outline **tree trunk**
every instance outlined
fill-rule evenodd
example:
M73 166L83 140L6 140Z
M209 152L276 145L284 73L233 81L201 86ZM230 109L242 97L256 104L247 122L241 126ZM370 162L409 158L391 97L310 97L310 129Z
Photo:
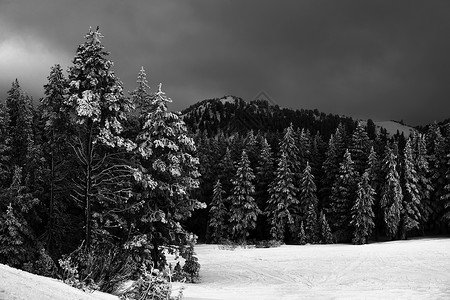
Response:
M84 197L85 203L85 250L89 251L92 243L92 205L91 201L92 173L92 122L93 121L89 120L88 125L89 130L88 131L88 135L86 141L86 145L85 149L86 151L85 155L86 159L85 172L86 172L85 183Z

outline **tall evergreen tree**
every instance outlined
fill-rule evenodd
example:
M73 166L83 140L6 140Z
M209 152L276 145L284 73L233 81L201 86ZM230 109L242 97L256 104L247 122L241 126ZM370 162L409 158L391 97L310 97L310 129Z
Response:
M373 212L372 208L374 201L375 190L371 187L370 182L369 173L366 171L362 176L361 182L358 182L357 195L356 201L352 209L352 217L351 224L354 228L352 243L356 244L365 244L370 236L372 230L375 226L374 220L375 216Z
M141 114L139 118L141 126L136 139L136 153L139 160L138 169L133 173L138 182L138 188L135 194L138 208L130 218L129 222L134 223L139 230L138 234L146 234L151 242L153 267L163 267L164 247L170 247L177 251L181 251L187 244L189 235L179 223L189 218L194 210L205 207L205 205L192 197L192 193L199 185L198 158L194 155L196 148L194 141L190 136L184 122L177 113L169 111L167 106L172 100L165 95L160 84L157 92L142 105Z
M64 102L67 85L67 81L63 73L61 66L58 64L51 68L50 75L47 77L48 83L44 85L44 92L45 96L41 99L42 114L42 118L45 123L44 128L45 137L46 137L43 151L47 158L48 180L49 189L48 200L48 209L47 242L47 249L51 250L63 241L55 241L56 227L56 223L62 223L64 217L62 210L62 203L56 203L56 199L65 200L67 192L67 184L64 180L71 168L69 164L73 158L69 154L71 150L67 142L67 138L70 134L69 121L69 116L64 105ZM59 230L60 239L65 233Z
M418 185L420 198L421 228L424 229L424 225L428 222L432 213L431 195L433 191L433 187L432 185L429 164L427 160L427 153L425 135L416 132L413 136L414 151L413 152L413 160L418 177Z
M22 180L22 167L15 166L13 172L13 177L11 186L7 189L3 191L0 197L0 263L9 265L18 268L23 268L25 263L32 263L36 258L38 246L38 241L35 230L40 224L35 222L36 218L34 217L39 200L33 196L29 188L23 185Z
M11 88L8 92L8 96L6 100L6 105L9 121L9 126L11 141L11 153L10 157L12 166L19 166L23 168L23 174L24 178L27 177L32 170L30 165L31 163L32 151L34 147L33 124L33 112L32 101L25 93L20 86L17 78L12 84Z
M273 153L271 147L268 142L266 138L261 136L260 142L261 146L261 150L257 162L256 170L255 189L255 199L258 206L261 211L266 211L268 201L270 196L269 191L269 187L270 183L274 180L274 174L275 170ZM258 222L257 227L256 238L263 239L267 239L269 236L269 226L266 214L260 214L258 218Z
M300 172L299 150L296 143L297 137L296 133L293 127L292 122L289 127L284 130L284 134L280 142L279 149L280 147L279 154L284 153L286 157L289 167L293 173L297 180L297 176Z
M224 192L220 180L218 180L214 186L213 193L213 198L211 202L211 205L209 213L210 218L209 219L209 226L212 230L211 237L212 240L217 243L226 238L227 230L226 222L227 216L227 210L224 201L223 196Z
M330 218L330 225L334 233L338 231L339 239L347 240L350 233L349 225L351 218L351 209L354 203L356 196L356 177L350 153L347 149L344 155L344 159L340 165L339 172L333 185L332 190L330 206L328 207L327 214Z
M299 203L299 201L296 194L298 190L294 185L294 175L285 153L283 151L279 159L274 181L270 184L269 191L270 196L267 207L266 212L270 222L270 232L273 238L277 240L284 241L285 235L286 227L294 225L296 212L296 208Z
M404 150L403 159L403 175L402 186L403 196L401 216L401 235L403 239L406 239L408 231L414 228L418 229L421 221L423 219L421 213L421 200L419 180L415 165L411 144L411 139L408 139Z
M305 229L304 227L306 240L307 243L316 244L320 242L320 230L317 215L316 209L314 205L310 204L306 213L305 224Z
M109 53L105 51L101 40L102 36L98 29L89 31L85 37L86 41L78 47L68 76L69 86L64 105L66 105L71 118L70 122L74 133L69 142L77 158L79 176L73 178L74 184L72 197L83 206L85 223L84 246L88 250L96 239L96 235L108 227L120 226L117 215L112 212L129 198L130 189L127 185L129 181L124 179L132 174L127 165L120 161L116 149L123 148L129 151L135 147L132 143L122 137L123 123L132 107L131 101L123 96L121 83L112 70L113 62L107 59Z
M316 211L318 207L318 199L316 193L316 186L314 181L314 177L311 172L311 168L308 161L302 175L300 181L300 187L298 192L298 196L300 208L300 213L303 218L305 218L309 209L311 205L312 205Z
M396 157L391 147L387 144L382 166L385 177L385 181L382 187L382 192L380 204L382 210L387 236L393 239L397 236L400 221L401 205L403 196L397 167Z
M356 129L353 133L351 139L349 150L354 164L355 171L362 175L367 166L370 147L370 141L367 133L362 123L358 122Z
M321 211L319 218L320 239L320 242L323 244L331 244L333 243L333 239L331 229L325 215L323 211Z
M0 102L0 188L7 188L10 183L10 175L12 166L11 163L11 136L9 124L10 123L9 119L9 115L5 106Z
M228 201L231 203L230 214L231 233L234 240L240 242L244 242L249 234L249 231L254 229L256 226L257 217L261 212L257 206L253 196L255 191L253 181L255 177L251 168L249 160L245 150L243 150L240 161L237 166L236 174L232 182L233 186L233 190Z

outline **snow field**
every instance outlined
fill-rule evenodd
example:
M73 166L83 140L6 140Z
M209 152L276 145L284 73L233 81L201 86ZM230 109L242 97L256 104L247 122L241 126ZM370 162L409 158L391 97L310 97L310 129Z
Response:
M450 238L434 238L378 243L360 246L346 245L323 245L283 246L276 248L262 249L252 248L248 249L238 248L233 251L219 249L219 245L198 245L194 248L201 264L201 282L194 284L184 284L174 283L174 288L185 287L184 300L204 300L223 299L232 300L247 299L251 300L262 299L438 299L450 299ZM116 296L96 292L92 294L83 292L54 279L38 276L0 264L0 300L49 300L53 299L72 300L86 300L90 299L119 300Z
M186 284L184 295L186 300L230 299L384 299L450 299L450 239L417 239L413 240L378 243L359 246L349 245L326 245L282 246L278 248L260 249L252 249L220 250L218 245L197 245L195 249L201 265L201 282L196 284Z

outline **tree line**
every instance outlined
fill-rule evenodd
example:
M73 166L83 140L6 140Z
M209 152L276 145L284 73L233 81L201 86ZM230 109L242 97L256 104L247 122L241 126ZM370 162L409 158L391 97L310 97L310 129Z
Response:
M450 215L450 174L449 167L450 125L432 124L420 132L416 130L407 137L400 133L390 137L385 130L375 131L366 123L353 121L354 126L345 126L341 122L327 140L318 130L314 135L304 127L296 127L292 124L280 132L249 130L245 133L225 133L219 129L217 134L208 134L211 130L196 133L200 163L200 188L197 194L198 199L208 204L208 208L195 212L186 225L204 240L211 242L262 240L274 239L283 242L296 244L311 243L350 242L364 245L368 240L405 239L409 236L448 232Z

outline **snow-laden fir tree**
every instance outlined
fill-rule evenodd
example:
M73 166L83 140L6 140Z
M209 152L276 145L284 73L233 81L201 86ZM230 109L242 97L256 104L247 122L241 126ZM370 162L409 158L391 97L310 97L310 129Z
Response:
M370 141L367 133L362 123L363 122L358 122L357 126L355 130L352 135L350 144L349 149L352 159L354 163L354 167L355 171L362 175L367 166L368 159L370 147Z
M140 234L146 235L151 242L153 267L162 267L164 263L162 258L164 247L169 247L176 251L180 251L185 247L190 234L181 226L181 222L190 217L194 209L203 208L204 204L193 198L192 193L199 185L198 158L194 155L196 148L194 141L189 135L188 129L178 113L169 111L167 106L172 100L165 95L160 84L156 93L142 102L139 120L140 126L136 141L137 146L136 153L139 160L139 167L133 174L140 187L134 197L140 205L131 221L136 224Z
M236 167L233 160L231 149L227 146L225 153L221 159L218 165L219 170L219 179L220 179L223 186L223 189L228 192L232 192L231 191L233 187L232 182L232 178L235 176L236 172Z
M409 138L404 149L403 158L403 176L402 180L403 184L403 197L401 215L401 238L406 239L408 231L415 228L418 229L422 220L421 211L421 200L419 180L414 161L411 144L411 139Z
M319 222L320 238L320 242L323 244L332 244L333 242L333 238L332 234L331 229L325 215L323 211L322 210L319 216Z
M339 239L347 240L350 232L349 226L351 218L351 209L356 198L356 174L353 167L353 162L349 151L347 150L344 155L344 159L340 165L338 174L332 188L329 206L326 211L329 218L331 228L334 232L338 232Z
M131 99L133 103L135 109L142 113L142 109L148 106L148 103L151 103L154 99L155 94L150 92L150 87L148 83L147 76L143 66L142 66L138 74L137 81L136 80L137 85L135 89L130 93Z
M310 204L306 213L305 222L305 226L304 230L305 232L306 242L312 244L316 244L320 242L320 230L317 216L316 207L312 204Z
M448 143L446 142L439 125L435 123L430 125L426 134L427 156L429 164L431 179L431 183L434 189L431 194L429 203L431 207L432 212L429 218L435 221L431 224L439 227L443 214L443 196L445 192L445 187L447 183L446 174L448 169L447 162Z
M393 239L397 236L400 220L403 194L401 188L399 175L397 169L397 159L390 145L386 145L382 168L385 175L385 180L382 186L380 205L383 213L383 217L387 236Z
M13 172L12 184L5 190L3 190L0 196L0 263L19 268L23 268L25 263L32 263L37 251L38 240L35 231L40 226L33 218L39 202L38 198L34 198L29 188L22 184L22 167L15 166Z
M299 201L297 197L297 193L298 189L294 186L294 175L291 170L291 166L288 161L287 156L283 151L278 161L278 166L275 174L275 178L269 187L269 194L270 196L267 205L266 213L270 223L270 232L273 238L280 241L283 241L285 237L285 232L288 226L294 225Z
M339 167L346 149L345 148L345 131L341 123L340 123L336 130L334 134L330 136L328 143L328 148L325 155L325 160L323 163L322 168L324 176L322 177L321 184L320 197L322 202L322 206L325 207L329 206L330 198L332 191L332 187L336 179L336 177L339 172Z
M273 153L271 147L267 141L266 137L260 136L260 148L261 148L259 156L257 160L256 168L255 189L255 199L258 206L261 211L265 212L267 207L268 200L270 196L268 191L270 183L273 181L275 169ZM260 214L258 218L258 222L256 230L256 239L267 239L269 235L270 226L266 214Z
M355 244L365 244L370 236L372 231L375 226L374 220L375 216L372 207L374 202L374 198L375 192L370 183L369 173L366 171L363 175L357 186L357 196L356 201L352 209L352 216L351 225L354 227L352 243Z
M0 188L7 188L10 182L11 164L11 136L9 128L9 115L6 108L4 104L0 103Z
M227 223L226 225L228 215L223 196L224 192L220 180L218 180L214 186L213 191L213 198L210 205L209 216L209 226L211 230L211 241L218 243L227 237Z
M236 175L232 181L233 189L231 194L228 199L229 203L231 204L230 211L230 217L229 221L231 226L231 234L234 241L240 242L244 242L249 234L249 231L255 229L258 216L261 212L257 206L254 197L255 188L254 187L253 181L255 177L251 168L249 160L244 149L242 152L241 158L237 166Z
M8 115L8 119L9 123L7 129L9 131L10 153L10 166L20 166L23 170L23 177L27 181L23 183L31 188L38 188L35 181L41 168L42 151L40 145L36 144L33 129L33 115L34 111L31 98L25 93L16 79L13 83L6 99L6 107Z
M114 211L128 200L131 189L128 178L132 175L127 164L121 161L118 149L130 151L136 146L126 138L122 137L123 125L132 106L132 101L123 95L122 84L113 71L113 62L107 58L109 54L105 49L101 41L103 37L98 28L94 31L90 29L85 38L85 42L78 47L72 64L68 70L68 77L69 87L64 103L71 118L71 126L73 134L69 141L77 160L77 172L72 179L74 183L72 197L84 207L85 223L84 245L85 249L89 249L98 236L106 233L105 228L110 228L122 226L120 218Z
M290 126L285 129L283 136L280 142L279 149L280 153L284 153L286 157L290 169L293 173L295 177L300 171L299 150L297 147L297 136L292 124L291 122Z
M432 185L429 164L427 160L427 152L425 135L414 131L412 143L413 153L413 160L417 174L418 178L418 184L420 197L421 229L423 229L425 224L429 221L433 208L431 201L431 195L433 192L433 187Z
M304 170L300 178L300 182L299 186L298 195L300 211L300 215L305 218L309 209L311 205L316 209L318 208L318 199L316 193L316 187L313 174L311 172L311 168L308 161Z
M307 162L310 161L311 156L310 158L311 152L310 154L311 142L311 136L309 130L305 130L305 128L300 129L299 127L296 134L297 140L298 157L300 169L304 169L306 165Z
M70 177L68 172L72 169L70 164L74 157L70 157L72 150L67 142L70 130L69 123L69 115L66 110L64 103L66 91L68 84L60 65L56 63L51 69L49 76L47 77L48 81L44 86L44 96L41 100L42 115L41 117L44 123L44 133L43 152L46 158L48 173L46 180L49 186L48 203L48 219L46 239L47 249L52 251L54 247L58 247L66 242L55 240L55 235L60 235L59 238L65 235L62 223L70 219L63 211L62 206L68 202L67 183L64 179Z
M298 240L300 245L305 245L306 243L306 237L303 221L301 221L298 235Z

